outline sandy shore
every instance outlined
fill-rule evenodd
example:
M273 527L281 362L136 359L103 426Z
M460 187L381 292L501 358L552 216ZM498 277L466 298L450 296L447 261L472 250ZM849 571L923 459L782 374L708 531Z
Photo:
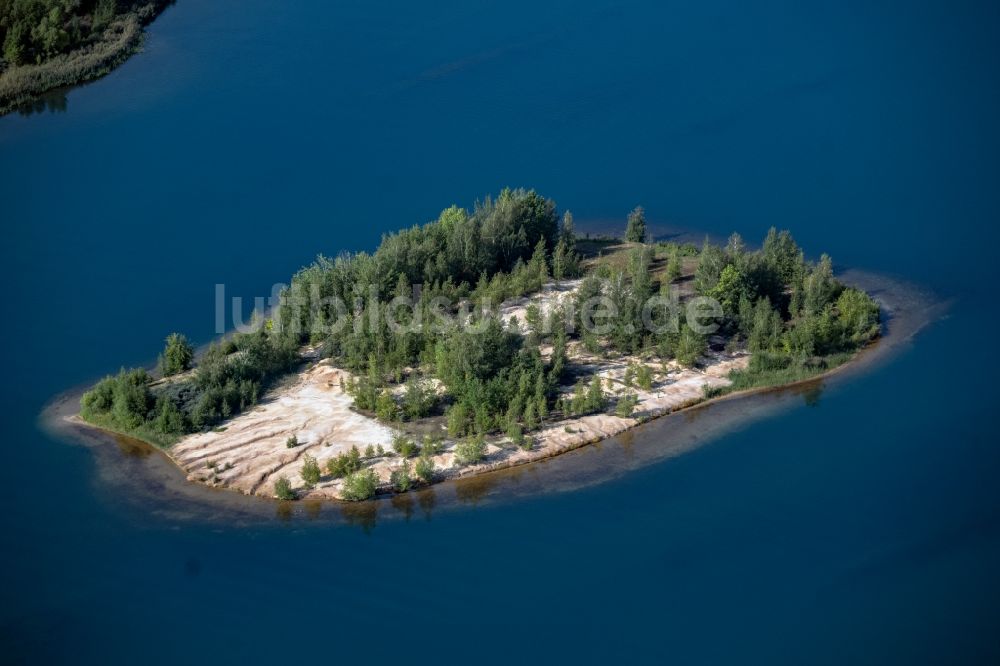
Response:
M185 474L187 479L203 487L230 490L247 496L274 497L274 484L280 476L288 478L300 499L340 499L342 481L326 475L326 461L356 446L363 453L368 446L381 447L389 454L368 459L364 464L374 470L387 491L391 472L404 464L401 458L392 454L391 444L396 429L352 409L352 400L341 387L351 375L323 360L313 362L304 370L272 391L255 409L231 419L214 431L189 435L164 452ZM481 463L467 466L455 465L454 440L444 439L441 452L432 457L439 481L464 479L545 459L617 436L648 420L719 400L704 401L704 388L729 386L729 372L747 366L750 354L711 352L693 369L630 357L604 359L585 353L577 343L571 343L570 355L577 370L602 377L607 391L615 398L626 391L623 377L628 364L645 363L652 372L654 381L650 391L631 387L639 401L631 419L603 413L553 422L530 434L535 444L531 450L520 449L503 436L487 438L487 454ZM574 293L579 281L550 285L536 296L503 304L502 315L522 322L526 306L534 300L544 312ZM319 483L308 489L300 474L306 454L316 459L324 473ZM725 396L721 400L773 390L755 389ZM294 435L300 444L290 449L285 442ZM74 425L83 425L78 417L73 416ZM849 362L833 372L854 366ZM885 312L893 317L891 306Z
M561 422L550 445L541 445L530 458L513 449L504 457L497 448L484 464L450 474L446 480L413 493L385 496L374 502L356 503L313 501L275 503L260 496L188 480L190 476L165 451L135 439L93 427L76 416L80 396L90 383L56 396L40 414L39 426L57 440L88 447L96 459L95 473L109 506L120 508L124 516L142 522L155 515L173 521L200 521L229 526L295 519L357 524L368 530L377 519L407 518L417 509L428 517L433 513L554 492L564 492L612 480L637 469L679 455L713 440L730 430L796 407L821 391L841 389L850 378L883 365L908 346L918 332L947 313L949 304L916 286L877 274L851 270L842 275L844 281L875 294L882 305L886 328L882 338L853 361L817 377L796 384L731 393L681 409L633 427L612 421L594 425L591 435L602 441L588 445L586 433L566 433ZM659 390L700 389L699 379L719 374L725 366L710 364L698 378L684 382L684 376L657 377ZM299 375L276 392L284 397L303 380ZM604 440L607 425L623 425L628 429ZM335 497L328 487L314 497ZM281 398L276 396L260 405L265 408ZM274 452L281 457L287 452L276 447Z
M186 436L166 453L187 473L189 480L260 496L274 496L274 482L284 475L302 498L339 499L342 481L325 475L311 490L305 487L301 473L306 454L316 459L324 473L327 460L356 446L363 452L368 446L381 447L390 453L394 429L351 409L352 400L341 387L341 380L348 381L350 374L322 360L300 373L296 381L248 412L227 421L222 429ZM634 389L639 401L632 419L602 413L559 421L532 434L536 442L533 450L522 450L501 436L488 439L487 455L482 463L464 467L456 466L454 452L455 441L445 439L442 452L432 458L442 480L520 464L547 457L617 434L643 421L701 401L704 386L728 386L727 374L733 369L745 366L750 357L719 354L705 359L704 368L697 370L649 365L656 379L650 392ZM581 358L588 372L604 377L612 395L619 395L627 389L621 379L629 362L642 362L632 357L606 361L594 358ZM365 463L377 473L381 481L388 483L392 471L404 463L398 456L387 455L371 459ZM290 449L286 442L294 436L300 444Z

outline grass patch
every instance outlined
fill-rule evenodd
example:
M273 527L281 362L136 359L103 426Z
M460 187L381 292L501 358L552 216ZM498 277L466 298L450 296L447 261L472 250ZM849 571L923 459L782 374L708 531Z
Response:
M140 440L161 449L168 449L181 439L181 435L160 433L145 425L134 429L124 428L117 424L110 414L98 414L81 411L79 416L86 422L107 431L123 435Z
M761 388L778 387L813 378L847 362L854 356L850 353L840 353L822 357L813 357L802 359L797 359L787 355L762 352L754 355L748 368L744 370L733 370L728 377L733 384L725 387L706 387L704 392L707 399L739 391Z

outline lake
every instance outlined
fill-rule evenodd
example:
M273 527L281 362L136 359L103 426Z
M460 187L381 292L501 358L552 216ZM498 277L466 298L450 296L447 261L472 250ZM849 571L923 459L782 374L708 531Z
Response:
M297 3L180 0L151 25L145 50L106 78L68 92L61 110L0 118L0 256L10 275L2 349L3 442L0 648L6 663L118 663L354 661L789 663L998 663L1000 600L1000 453L994 432L996 294L1000 172L999 7L987 3L629 2L369 2ZM373 249L386 231L431 220L450 203L466 205L505 186L535 187L590 228L622 227L629 209L642 203L655 230L685 229L760 242L770 225L791 229L807 253L831 253L838 268L872 271L912 285L937 308L932 322L881 362L773 405L731 405L699 420L664 422L635 442L620 440L498 485L446 490L456 497L347 516L331 505L245 511L207 496L200 509L171 486L169 469L125 443L86 446L43 429L40 414L56 395L125 366L151 363L167 334L179 329L200 345L215 337L215 284L247 299L264 295L319 253Z

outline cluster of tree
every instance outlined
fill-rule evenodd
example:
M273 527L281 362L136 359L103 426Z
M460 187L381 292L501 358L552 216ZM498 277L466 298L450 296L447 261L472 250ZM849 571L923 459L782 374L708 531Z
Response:
M526 346L522 335L493 316L485 316L478 324L480 331L457 327L437 345L433 372L444 383L453 402L447 413L449 434L456 437L474 433L481 434L497 430L507 430L514 424L522 424L526 430L534 429L548 416L565 362L565 345L558 346L548 362L544 362L537 346Z
M39 63L57 54L67 52L84 45L100 36L116 15L130 11L145 3L139 0L3 0L0 4L0 42L4 61L11 65Z
M582 380L578 381L571 396L562 396L557 403L557 407L565 416L580 416L603 411L608 407L608 399L604 392L601 377L594 374L589 382Z
M81 397L81 415L88 420L122 431L171 437L206 428L253 405L271 381L296 365L299 359L297 342L262 326L258 331L236 335L209 348L200 360L193 376L152 388L152 379L144 369L122 370L117 375L104 378ZM166 377L191 369L194 352L184 336L173 334L168 337L160 359L160 369Z
M443 313L440 300L455 305L471 297L477 302L486 297L493 303L537 291L549 276L571 277L579 273L579 258L575 251L571 216L567 215L560 226L554 203L532 191L505 190L496 198L477 203L472 213L454 206L443 211L436 221L383 237L382 243L373 254L361 253L331 260L323 257L297 273L285 294L277 318L279 326L304 340L323 344L325 353L356 373L374 375L368 392L390 379L399 380L405 368L430 363L440 336L434 329ZM361 400L373 409L377 392Z
M873 299L862 291L846 287L834 277L831 258L824 254L816 264L808 262L788 231L779 232L771 228L760 251L749 252L740 237L734 233L724 249L705 242L695 277L695 285L698 292L716 299L722 306L727 331L741 336L753 352L781 352L797 357L823 356L852 351L879 334L879 308Z

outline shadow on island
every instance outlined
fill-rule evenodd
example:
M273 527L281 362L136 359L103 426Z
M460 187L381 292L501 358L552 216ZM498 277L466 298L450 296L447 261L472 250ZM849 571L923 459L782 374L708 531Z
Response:
M852 377L880 366L911 344L915 334L947 313L950 304L913 285L865 271L847 270L838 277L873 294L883 306L883 337L852 361L826 375L781 388L731 394L651 421L609 439L529 464L451 480L405 493L356 503L316 500L282 502L209 487L186 479L185 473L157 448L139 440L94 429L74 419L85 385L56 397L39 416L42 429L56 439L88 447L96 456L95 493L112 510L144 524L208 523L218 528L321 525L354 527L370 534L381 521L424 519L524 500L551 493L563 493L614 480L636 470L680 455L754 422L803 406L817 407L825 391L837 390Z

